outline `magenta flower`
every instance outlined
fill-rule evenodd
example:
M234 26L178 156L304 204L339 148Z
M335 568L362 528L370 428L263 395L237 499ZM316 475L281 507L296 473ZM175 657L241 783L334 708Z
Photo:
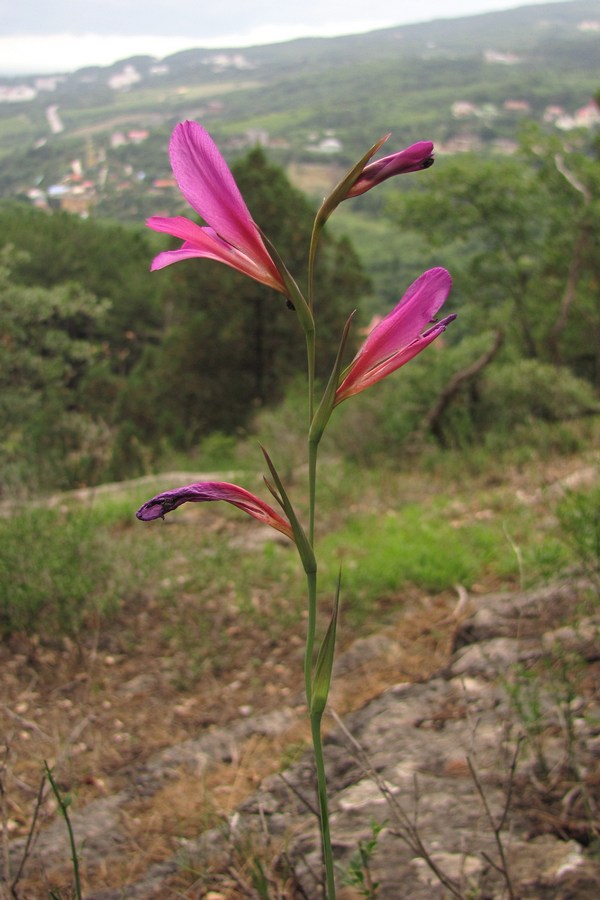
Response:
M135 515L142 521L149 521L164 517L168 513L187 502L198 502L225 501L241 509L257 520L274 528L294 541L294 536L289 522L277 513L267 504L245 489L234 484L223 482L199 482L161 493L142 505Z
M428 141L420 141L399 152L382 158L366 165L356 180L346 194L346 199L358 196L391 177L401 174L419 171L430 167L434 163L433 150L433 143Z
M408 172L418 172L422 169L427 169L433 165L433 144L429 141L419 141L403 150L384 157L366 165L346 195L346 199L363 194L382 182L396 175L403 175Z
M324 200L318 212L316 224L319 230L342 201L358 196L393 176L422 170L430 167L433 163L433 143L428 141L418 142L403 150L373 162L369 162L391 135L388 134L375 143L344 177Z
M413 283L393 310L372 330L343 376L335 395L334 406L376 383L412 359L441 334L456 315L450 315L436 323L435 316L444 303L451 289L451 277L444 268L434 268L425 272ZM430 327L424 330L429 323Z
M153 271L182 260L198 257L217 260L287 296L283 279L268 252L256 224L253 220L227 164L207 131L198 123L187 121L175 126L170 145L170 157L172 169L182 194L190 205L208 225L203 227L182 216L172 217L153 216L147 220L148 226L156 231L169 234L184 241L180 249L162 252L156 256L151 267Z

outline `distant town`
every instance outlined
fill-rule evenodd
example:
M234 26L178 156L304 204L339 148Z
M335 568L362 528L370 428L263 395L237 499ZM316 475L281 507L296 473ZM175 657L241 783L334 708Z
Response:
M88 129L83 140L84 150L63 164L63 169L53 183L39 177L34 183L20 183L16 192L37 207L64 210L83 217L87 217L102 198L134 193L163 198L166 208L175 194L176 185L165 160L165 171L148 173L146 168L127 161L127 154L113 152L142 145L152 137L152 127L132 126L123 115L123 127L111 127L108 121ZM494 123L498 120L531 118L561 132L599 128L600 110L594 97L577 108L568 108L560 103L548 103L542 111L523 96L515 95L496 102L478 102L458 96L451 102L446 116L458 127L444 139L435 142L438 155L481 151L485 145L492 152L510 154L517 149L516 137L506 136L507 128L494 132ZM37 137L32 147L39 151L54 137L69 135L58 98L53 103L53 95L59 94L69 76L61 74L0 82L0 104L25 106L35 102L44 112L48 135ZM82 70L80 81L121 95L170 75L170 66L165 62L155 62L142 71L133 61L126 61L119 68ZM345 151L344 139L335 128L319 128L305 135L301 153L314 155L321 166L329 160L332 165ZM235 152L258 145L275 151L286 151L291 147L287 138L270 132L267 127L244 128L227 139L226 149ZM205 53L201 61L212 74L250 72L255 66L244 52ZM522 55L487 48L482 53L486 66L517 67L524 61ZM199 112L217 119L224 108L222 101L208 97ZM600 33L600 20L586 20L578 23L577 30L582 33ZM486 143L482 137L482 125L489 126L491 137ZM175 89L181 97L193 89L183 84Z

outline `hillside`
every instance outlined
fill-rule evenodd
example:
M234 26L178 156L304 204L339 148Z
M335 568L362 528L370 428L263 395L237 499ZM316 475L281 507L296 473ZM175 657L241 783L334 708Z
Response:
M300 759L300 795L308 796L305 713L300 685L305 622L297 568L288 545L234 514L226 517L211 504L146 527L130 513L157 485L177 481L179 472L147 479L54 497L47 515L62 523L64 564L73 567L71 544L89 535L80 552L99 573L88 539L102 552L104 579L115 596L108 607L90 607L89 623L75 640L50 632L47 603L41 639L20 633L0 644L1 675L5 698L0 717L7 748L4 781L13 878L24 852L28 862L13 897L71 896L72 871L64 826L47 789L39 803L39 839L24 851L44 758L54 766L62 791L69 794L86 898L109 900L126 897L257 897L245 886L252 861L261 860L273 886L270 897L320 896L315 888L298 894L275 887L293 878L270 823L284 825L296 874L301 877L298 837L306 853L314 854L313 823L288 800L281 810L263 802L257 844L241 829L222 847L237 808L248 822L255 793L283 786L278 774ZM524 876L521 860L531 862L527 872L536 881L526 897L597 897L598 861L593 836L598 827L598 593L578 578L556 585L547 582L578 564L570 533L557 521L565 491L576 490L573 498L598 497L597 451L499 469L478 477L465 469L462 482L443 475L362 473L363 506L349 514L355 525L377 514L420 535L416 542L396 539L389 560L394 581L384 588L384 565L368 596L359 584L365 554L360 545L334 551L346 560L343 619L331 707L341 716L360 709L346 723L391 785L401 776L398 759L409 773L396 797L410 808L418 776L421 796L419 828L426 847L443 846L445 866L455 857L481 860L469 873L479 886L501 871L483 863L495 847L465 760L475 758L488 799L511 808L502 833L511 851L509 872L519 882ZM394 818L353 763L352 752L332 736L328 741L340 862L347 869L358 839L368 834L369 818L389 825L373 862L383 886L380 898L405 896L389 886L407 861ZM2 536L10 558L28 558L21 575L32 587L43 574L35 565L54 538L39 528L26 544L18 532L26 511L14 512ZM346 480L336 466L337 498L327 513L327 528L337 545L344 533ZM438 898L438 883L422 894L413 859L410 897ZM364 724L391 699L396 707L379 715L378 733L365 736ZM433 527L446 554L420 550ZM520 745L518 777L508 780L506 762ZM569 859L560 872L539 859L551 846L553 860ZM569 893L556 894L557 885L575 879L578 886ZM540 753L553 765L549 772L534 764ZM104 586L96 582L90 601L97 605ZM595 889L583 892L586 874ZM411 545L408 557L397 547Z
M364 151L365 143L391 130L405 143L425 136L434 140L440 153L465 150L511 152L523 120L531 118L560 131L594 127L600 118L593 99L600 85L600 17L596 0L580 0L447 20L439 20L332 39L306 39L241 50L189 50L158 61L149 57L135 57L106 68L90 67L68 75L0 81L0 197L24 197L39 205L61 206L72 211L136 220L155 207L159 196L167 208L175 202L164 150L173 123L184 118L202 119L228 154L235 155L259 143L292 173L301 186L319 194L321 182Z

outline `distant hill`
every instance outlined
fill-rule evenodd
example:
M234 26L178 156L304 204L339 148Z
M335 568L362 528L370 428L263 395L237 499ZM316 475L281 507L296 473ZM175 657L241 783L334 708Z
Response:
M433 139L439 151L511 152L523 119L531 118L551 128L595 127L593 98L600 89L600 8L597 0L575 0L456 19L439 20L337 38L306 39L246 49L191 49L158 61L150 57L134 57L108 67L89 67L68 75L0 79L0 197L28 197L30 201L132 220L144 214L146 202L155 210L159 196L167 209L174 203L165 151L169 130L184 117L204 121L226 153L236 154L258 143L292 172L298 182L319 192L319 171L344 167L381 135L391 130L402 145L421 138Z

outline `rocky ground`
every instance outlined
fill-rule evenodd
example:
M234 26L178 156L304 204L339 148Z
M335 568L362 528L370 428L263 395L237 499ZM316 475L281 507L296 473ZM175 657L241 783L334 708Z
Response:
M425 898L597 898L600 894L600 665L599 616L591 585L574 578L536 591L441 599L384 632L355 642L337 660L331 708L349 714L329 716L326 755L331 798L333 840L342 897ZM131 758L107 791L74 810L72 820L79 848L87 900L127 898L318 898L322 893L310 754L304 752L295 763L279 772L282 748L303 747L306 736L301 700L289 685L269 711L242 709L237 717L170 742L138 762ZM175 818L210 785L225 782L229 778L228 814L197 822L151 858L141 846L140 829L152 830L151 811ZM70 868L65 823L58 819L40 830L16 896L24 899L46 896L39 885L64 883ZM409 659L420 640L420 659L428 645L432 664L419 680L398 670L398 658ZM152 667L128 687L140 705L152 704ZM25 850L25 834L6 846L15 866ZM253 785L244 780L249 769L263 781ZM363 847L363 865L357 864L357 848Z

